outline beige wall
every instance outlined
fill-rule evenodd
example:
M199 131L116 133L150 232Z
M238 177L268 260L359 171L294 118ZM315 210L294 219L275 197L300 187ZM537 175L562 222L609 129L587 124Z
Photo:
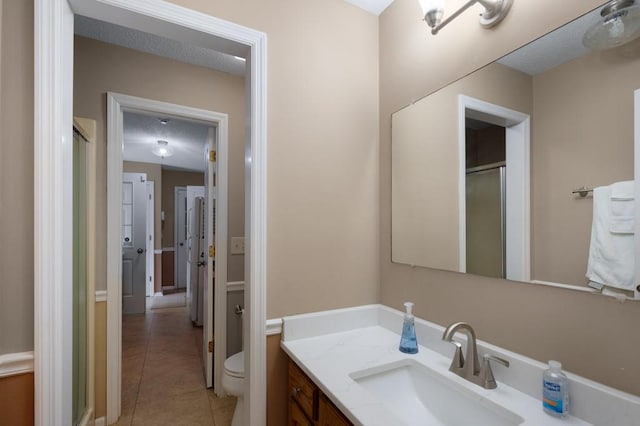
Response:
M143 163L137 162L123 161L123 172L146 173L147 179L154 182L154 248L159 249L163 248L161 242L162 236L161 209L162 207L162 172L160 164Z
M147 54L81 37L76 37L74 57L74 114L97 119L98 156L104 160L98 163L98 187L106 188L106 92L109 91L225 113L229 114L229 211L243 212L244 158L244 78ZM106 192L102 192L97 199L97 211L98 241L106 241ZM97 272L98 280L96 289L106 289L106 246L98 247ZM228 227L242 230L243 220L240 214L235 214Z
M162 224L162 247L168 248L174 246L175 238L175 224L174 220L175 212L175 186L203 186L205 182L204 173L198 172L186 172L180 171L162 170L162 178L163 182L162 193L162 209L165 214L165 219Z
M569 62L553 70L534 77L534 108L532 152L532 279L586 285L588 281L585 276L589 250L593 205L592 197L582 198L569 193L576 188L600 186L623 180L634 180L633 159L634 148L633 129L633 92L640 87L640 62L636 56L628 57L610 51L603 53L597 52Z
M467 12L436 36L431 36L421 18L419 4L412 0L396 0L380 17L380 186L381 302L397 308L406 300L415 301L417 315L443 325L462 320L471 322L478 332L479 338L540 360L560 359L568 370L640 396L640 367L636 355L640 349L639 339L619 337L636 335L640 317L640 308L637 303L619 304L609 298L571 291L429 269L395 264L390 262L390 206L390 156L391 114L410 102L441 87L535 38L603 3L595 0L516 2L510 14L500 26L493 30L483 30L478 26L476 13ZM547 14L548 7L553 7L555 13Z
M5 0L0 3L0 40L1 44L0 81L0 198L2 205L0 209L0 302L0 354L33 350L33 278L33 211L33 88L33 1Z
M212 2L208 0L172 0L175 3L265 32L268 37L268 110L267 313L269 318L298 313L377 302L378 277L378 18L340 0L223 0Z
M532 81L530 76L499 64L492 64L448 86L393 114L392 123L393 152L392 177L392 261L406 264L425 266L448 270L459 270L458 159L458 95L465 95L527 114L532 113Z

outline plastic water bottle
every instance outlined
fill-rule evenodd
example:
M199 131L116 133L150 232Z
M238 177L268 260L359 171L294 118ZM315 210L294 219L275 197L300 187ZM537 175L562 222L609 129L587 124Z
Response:
M418 347L416 335L415 330L415 323L414 316L412 313L412 309L414 304L410 302L403 303L406 309L404 320L399 350L404 353L413 354L418 353Z
M550 360L548 364L549 368L543 372L543 408L547 413L557 417L565 416L568 412L569 404L569 382L567 377L561 370L562 365L559 361Z

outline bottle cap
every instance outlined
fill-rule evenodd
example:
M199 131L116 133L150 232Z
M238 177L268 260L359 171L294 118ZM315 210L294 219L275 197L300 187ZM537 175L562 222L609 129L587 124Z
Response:
M414 305L414 303L410 302L405 302L404 305L406 309L406 313L411 315L412 313L412 309Z
M562 365L561 362L553 360L550 360L548 363L548 364L550 368L558 370L561 369Z

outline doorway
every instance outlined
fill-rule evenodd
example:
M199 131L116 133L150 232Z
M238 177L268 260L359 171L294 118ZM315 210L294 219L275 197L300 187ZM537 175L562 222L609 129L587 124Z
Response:
M123 151L117 147L124 147L124 118L126 113L138 113L178 120L186 120L215 128L216 138L207 138L204 148L206 152L216 152L215 161L206 161L206 199L213 200L222 208L213 209L213 202L207 203L208 207L205 213L206 222L210 220L220 224L214 238L213 227L207 227L207 246L216 247L216 267L214 272L212 255L207 259L203 293L203 354L205 378L207 388L213 386L216 392L222 394L221 378L222 366L226 357L226 322L224 318L218 321L218 315L226 315L226 291L227 271L226 253L227 189L228 118L225 114L114 93L109 93L107 97L108 103L107 124L108 128L107 141L108 157L114 160L108 164L108 223L115 222L111 229L120 229L120 211L116 208L121 202L121 196L124 192L121 186L122 179L116 177L122 171ZM109 328L122 329L117 317L108 320ZM164 178L163 182L177 196L181 186L168 184ZM214 334L218 343L209 351ZM175 199L184 201L186 208L186 189L183 196ZM119 359L110 362L120 361L121 350L114 355ZM178 222L180 217L176 216L171 220ZM181 241L176 234L174 241ZM210 156L202 156L202 162ZM114 238L111 232L107 238ZM213 316L214 310L216 314L215 322Z
M266 348L265 323L266 317L266 34L166 2L156 2L151 9L145 0L130 0L125 6L118 0L35 0L35 78L37 82L35 90L35 228L37 253L35 257L35 362L36 422L46 420L58 424L70 424L72 408L65 403L71 400L71 378L66 375L71 365L71 345L58 342L70 342L71 316L65 308L66 295L70 294L72 221L65 210L71 203L71 174L63 171L71 169L72 153L67 141L71 140L73 47L73 17L75 13L141 29L151 29L156 34L183 41L204 40L221 51L246 55L248 59L247 78L247 179L246 183L247 247L245 306L250 306L244 321L245 344L246 418L250 424L265 424ZM114 256L119 250L119 240L108 239L107 244L108 259L107 264L107 309L109 318L118 318L120 313L120 256ZM107 373L107 423L117 419L119 408L119 376L118 365ZM116 359L120 349L117 328L108 327L107 359ZM111 179L121 179L119 170Z
M495 211L494 220L489 221L496 230L494 242L498 248L495 260L496 270L490 273L512 280L530 281L530 218L529 213L530 195L530 119L529 115L464 95L458 95L458 154L459 162L458 169L459 239L459 270L465 273L467 269L467 244L468 210L476 207L476 200L467 197L467 172L483 172L482 178L489 176L490 185L496 187L494 201L491 209ZM487 151L488 164L468 170L467 163L467 127L468 123L475 123L475 127L485 126L498 132L504 132L503 142L498 141L497 146ZM488 175L485 169L498 171ZM499 171L502 166L506 166L503 172ZM488 224L484 223L480 226L486 228ZM503 144L503 150L498 146ZM476 238L472 231L471 236Z

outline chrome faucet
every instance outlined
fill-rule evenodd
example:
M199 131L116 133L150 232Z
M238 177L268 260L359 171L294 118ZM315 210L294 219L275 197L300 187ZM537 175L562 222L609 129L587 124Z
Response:
M493 355L485 354L483 358L483 362L482 366L479 365L475 330L469 324L464 322L458 322L449 325L443 334L443 340L451 343L456 346L455 354L451 364L449 370L463 378L472 382L486 389L495 389L497 385L490 365L490 361L496 361L509 368L508 361ZM465 357L462 353L462 344L452 339L457 331L466 333L467 339L467 348Z

